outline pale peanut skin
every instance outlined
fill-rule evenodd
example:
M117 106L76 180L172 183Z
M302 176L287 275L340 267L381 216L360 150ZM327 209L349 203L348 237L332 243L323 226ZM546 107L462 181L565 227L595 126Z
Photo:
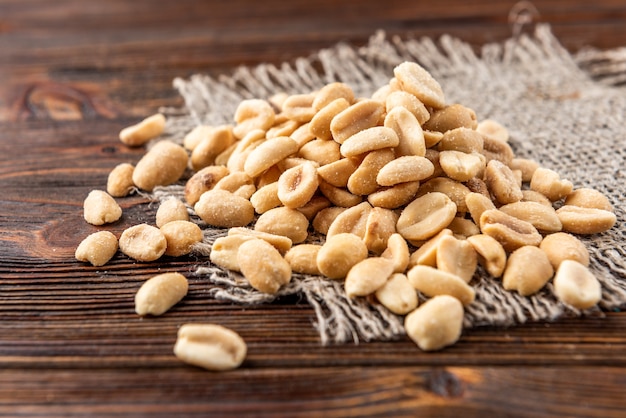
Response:
M138 315L143 316L149 315L158 316L163 314L185 297L188 291L188 281L181 273L165 273L153 277L145 281L138 291L135 296L135 310Z

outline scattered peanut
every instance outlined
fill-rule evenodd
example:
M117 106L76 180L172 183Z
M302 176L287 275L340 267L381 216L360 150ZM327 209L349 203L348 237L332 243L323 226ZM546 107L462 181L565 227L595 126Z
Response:
M579 309L587 309L597 304L600 300L602 295L600 283L587 267L574 260L564 260L560 265L554 278L554 292L558 299L567 304Z
M125 144L131 146L140 146L162 134L166 124L166 120L164 115L159 113L146 118L137 124L122 129L119 135L119 139Z
M164 235L158 228L145 224L141 224L131 227L123 231L119 239L119 247L122 252L128 256L138 261L147 262L156 260L162 256L165 252L167 247L167 241Z
M166 312L183 298L188 293L188 281L181 273L165 273L153 277L144 282L135 295L135 310L138 315L143 316L149 315L158 316Z
M75 252L75 258L80 261L88 262L97 267L105 265L115 254L118 248L118 241L114 234L108 231L100 231L88 235L78 246Z
M227 328L213 324L184 324L178 331L178 337L174 347L174 355L182 361L212 371L222 371L234 369L240 366L247 354L247 347L245 341L235 332Z
M83 211L84 219L89 223L93 225L101 225L119 220L122 215L122 209L114 199L110 195L103 191L97 190L92 190L83 202Z
M419 348L425 351L432 351L439 350L447 346L454 344L460 337L462 330L464 312L462 304L456 298L446 295L438 295L430 299L405 317L404 327L408 336L417 344Z

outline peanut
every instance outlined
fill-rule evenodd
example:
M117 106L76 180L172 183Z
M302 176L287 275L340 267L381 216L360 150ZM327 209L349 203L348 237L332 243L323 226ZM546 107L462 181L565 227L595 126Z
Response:
M516 250L509 256L503 276L503 287L507 290L516 290L521 296L529 296L536 293L552 278L554 271L547 255L542 250L535 246L522 246Z
M594 306L601 300L602 294L601 286L595 276L591 273L587 267L573 260L564 260L559 267L553 281L554 285L554 292L559 300L578 309L587 309Z
M418 304L417 292L410 283L406 275L399 273L394 273L383 285L376 290L375 295L377 300L386 308L390 311L398 315L405 315L417 308Z
M123 231L119 239L119 247L122 252L128 256L138 261L145 262L154 261L161 257L165 252L167 247L167 241L164 235L158 228L145 224L140 224L128 228Z
M460 337L462 330L464 313L462 304L456 298L445 295L440 295L432 298L423 304L405 317L404 327L408 336L417 344L419 348L425 351L435 351L456 343Z
M156 213L156 225L160 228L168 222L177 221L189 221L189 215L186 207L184 203L175 197L170 197L161 203Z
M167 242L167 246L164 254L170 256L176 257L189 254L191 252L194 245L202 241L203 237L202 231L199 226L192 222L185 220L176 220L167 223L160 227L161 231L165 237Z
M143 316L150 315L159 316L166 312L181 300L188 293L188 281L181 273L164 273L153 277L144 282L135 295L135 310L138 315Z
M237 262L241 272L248 281L252 287L263 293L274 294L284 285L290 282L292 272L289 263L284 259L276 248L264 240L255 238L241 243L237 252Z
M119 220L122 215L122 209L112 197L104 191L96 190L92 190L85 199L83 203L83 215L85 220L92 225L101 225Z
M157 186L165 186L173 183L179 180L187 167L188 159L187 153L184 148L170 141L165 140L157 143L142 157L135 167L132 177L134 184L138 187L147 191L151 191Z
M341 279L345 277L353 266L359 262L367 258L368 252L365 244L360 237L350 233L341 233L327 238L326 241L319 250L316 261L319 271L325 276L331 279Z
M345 278L344 287L346 294L350 299L358 296L367 296L372 294L384 284L393 272L393 263L387 259L379 257L371 257L363 260L354 265L349 271Z
M123 163L118 165L109 173L107 181L107 192L114 197L126 197L135 186L133 182L132 177L134 170L134 166L127 163Z
M119 137L120 141L129 146L140 146L152 139L157 137L163 133L166 122L165 116L159 113L154 115L153 115L146 118L137 124L125 128L120 131Z
M174 353L181 361L213 371L222 371L234 369L240 366L246 357L247 349L245 341L235 332L222 326L211 324L185 324L178 330L178 337L174 347Z
M75 254L75 258L80 261L88 262L97 267L105 265L115 254L118 248L118 241L114 234L108 231L99 231L89 235L84 239L81 242L76 249Z

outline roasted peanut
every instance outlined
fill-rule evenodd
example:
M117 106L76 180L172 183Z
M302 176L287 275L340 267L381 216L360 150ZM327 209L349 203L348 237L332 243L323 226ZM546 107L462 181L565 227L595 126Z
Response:
M349 104L353 103L355 99L353 90L350 86L344 83L334 82L326 85L319 90L314 99L312 105L314 109L318 112L332 102L340 98L346 100Z
M244 242L240 245L237 254L237 262L241 272L248 281L252 287L263 293L274 294L284 285L290 282L292 272L289 264L282 256L276 248L267 242L261 239L253 239Z
M325 209L323 209L317 214L313 220L312 224L315 231L321 234L326 235L332 223L338 215L347 209L343 207L332 206Z
M354 265L349 271L345 278L344 287L346 294L350 299L358 296L367 296L372 294L384 284L393 272L393 262L387 259L379 257L371 257L363 260Z
M437 177L431 179L420 185L417 195L419 197L435 192L443 193L453 202L456 207L456 210L460 213L466 213L468 210L467 206L465 202L465 196L471 191L464 185L446 177Z
M356 195L368 195L374 192L378 189L379 185L377 181L377 177L379 172L385 165L394 160L394 154L393 150L389 148L382 149L370 152L365 156L359 166L348 179L347 186L349 191Z
M273 208L280 206L282 203L278 196L278 182L274 182L266 185L256 190L254 194L250 197L250 201L253 206L256 213L260 214L264 213Z
M204 139L210 135L216 127L209 125L198 125L186 134L183 140L183 147L188 150L191 151Z
M226 269L239 272L240 270L237 258L237 253L240 246L243 242L258 238L251 235L235 234L217 238L212 245L210 255L211 262L216 265Z
M521 178L523 182L530 182L534 173L539 166L539 164L535 161L530 159L520 158L513 158L509 166L513 170L521 170Z
M250 99L241 101L234 114L234 120L236 124L233 129L233 133L235 137L240 139L250 132L256 129L267 131L274 123L276 115L274 110L270 103L264 100L258 99Z
M317 138L310 131L310 123L306 123L301 125L289 135L296 142L298 150L304 145L309 142Z
M459 240L451 236L443 236L438 243L436 253L436 265L439 270L453 274L468 283L470 282L477 268L477 255L472 245L467 241L463 240Z
M556 211L552 208L536 202L516 202L499 207L501 211L531 224L541 233L552 233L560 231L563 228Z
M426 148L423 131L417 119L410 111L403 107L395 107L389 111L385 117L384 126L393 130L398 135L398 144L396 147L396 152L398 156L424 156ZM396 92L400 93L408 94L404 92Z
M400 183L394 186L385 188L381 188L376 192L369 194L368 201L372 206L390 209L398 208L411 202L415 197L418 191L420 185L419 181L413 181L415 182Z
M229 174L229 170L224 166L208 166L195 173L186 183L184 193L186 202L190 205L195 205L203 193L214 188L217 183L223 178Z
M443 91L439 83L434 79L430 73L418 64L414 62L403 62L394 68L394 75L403 91L406 91L414 95L423 103L434 108L441 108L445 106L445 99Z
M341 155L347 157L351 157L363 154L369 152L386 148L391 148L396 147L399 143L399 137L393 129L382 126L378 126L363 130L355 134L348 138L341 144L340 149Z
M314 219L318 212L330 206L331 202L327 198L322 195L314 195L306 204L296 209L300 212L310 221Z
M436 192L432 192L419 197L409 204L402 212L397 223L397 230L406 240L425 240L437 234L449 224L456 214L456 206L448 196L442 193Z
M448 150L439 152L439 162L441 167L448 177L454 180L462 182L468 181L478 175L485 168L484 161L476 154L470 154L459 151Z
M394 233L389 238L387 242L387 247L380 256L389 259L393 262L395 273L403 273L407 269L409 262L409 249L406 241L399 233Z
M199 226L192 222L184 220L175 220L167 223L160 228L167 241L167 247L164 254L170 256L176 257L188 254L191 252L194 245L202 241L203 237L202 231Z
M175 197L170 197L162 202L156 212L156 224L159 228L169 222L176 221L189 221L189 215L186 207L184 203Z
M387 114L391 113L394 108L404 108L414 115L419 125L422 125L431 117L425 105L412 94L404 91L392 91L386 96L385 101L386 110Z
M471 109L459 104L453 104L439 109L432 113L428 121L425 122L423 127L428 130L437 131L444 133L448 131L460 128L476 129L477 125L477 118L475 112Z
M451 230L454 236L461 239L466 239L471 236L475 235L480 234L480 230L478 226L471 220L460 216L456 216L448 225L447 228Z
M139 224L126 229L122 233L119 239L119 248L124 254L138 261L146 262L158 260L165 252L167 247L167 241L164 235L158 228L145 224Z
M349 177L358 169L361 160L357 158L342 158L338 160L322 166L317 169L317 172L321 178L329 184L335 187L347 187Z
M590 261L588 251L584 244L579 239L572 235L562 232L547 235L541 242L540 247L546 254L554 269L557 270L560 264L565 260L573 260L585 266L588 266Z
M478 133L470 128L460 127L455 129L445 132L442 137L437 146L439 151L445 151L450 150L462 152L470 154L475 153L481 153L483 150L483 146L484 138Z
M330 126L331 133L334 140L341 144L350 137L359 132L377 125L385 110L384 104L374 100L363 100L357 102L335 116L332 120Z
M252 150L245 161L244 170L249 176L254 178L281 160L298 151L298 145L294 140L288 137L278 137L267 140Z
M439 270L433 267L422 265L417 265L409 270L407 274L408 279L412 286L427 297L433 297L439 295L447 295L452 296L459 300L464 305L468 305L474 301L475 297L475 290L462 279L454 274Z
M309 93L307 94L295 94L287 97L282 104L282 112L288 119L298 121L296 122L305 123L311 121L317 110L313 108L313 102L315 98L315 93Z
M539 203L546 206L553 207L552 202L546 197L542 194L538 192L531 190L522 190L522 194L523 196L522 201L527 202L534 202Z
M506 252L500 243L489 235L479 234L467 238L467 241L472 245L478 256L478 261L487 271L491 275L497 278L501 276L506 266Z
M341 279L345 277L353 266L359 262L367 258L368 252L365 244L360 237L350 233L340 233L327 238L318 253L316 261L319 271L325 276L331 279Z
M153 277L144 282L137 292L134 299L135 303L135 311L138 315L143 316L149 315L158 316L166 312L181 300L188 293L188 281L181 273L164 273Z
M381 254L387 247L387 243L390 236L396 232L396 224L398 217L396 213L388 209L374 207L369 212L365 226L363 238L368 250L376 254Z
M194 209L197 215L207 224L219 227L226 227L245 226L252 222L254 218L254 208L250 202L246 199L224 190L217 190L213 189L202 194L198 202L194 205Z
M362 238L364 237L366 229L367 221L372 210L372 207L367 202L363 202L350 208L349 208L337 215L329 227L327 233L327 238L328 238L341 233L351 233Z
M436 255L439 242L446 236L452 236L452 231L446 228L425 242L414 252L410 255L408 267L411 268L417 265L426 265L436 267Z
M266 132L266 138L269 139L281 136L290 136L300 125L300 123L294 120L287 119L278 123L278 116L275 121L273 126Z
M286 253L292 246L292 241L287 237L280 235L264 232L243 227L233 227L228 230L228 236L241 235L248 236L266 241L272 245L282 254Z
M390 161L381 168L376 177L376 182L382 186L393 186L400 183L419 181L429 177L434 173L434 166L429 160L424 157L416 156L403 156Z
M481 152L486 158L488 162L492 160L496 160L501 162L507 166L510 166L514 156L513 150L508 143L499 140L492 137L488 135L482 135L483 141L483 148Z
M612 228L616 222L616 216L612 212L600 209L580 207L578 206L564 205L556 211L557 215L563 226L563 231L578 234L593 234L605 232Z
M460 337L462 330L464 313L462 304L456 298L444 295L434 297L423 304L405 317L404 327L408 336L417 344L419 348L425 351L435 351L456 343Z
M546 254L542 250L535 246L521 246L509 256L503 276L503 287L507 290L516 290L521 296L529 296L539 291L552 278L554 271L552 266Z
M89 223L97 226L117 221L122 215L122 209L112 197L104 191L96 190L92 190L85 199L83 203L83 215L85 220Z
M507 252L511 252L523 246L538 246L542 240L541 236L534 226L528 222L519 219L505 213L497 209L492 209L484 211L480 218L480 226L482 233L491 236L499 242Z
M375 292L376 299L386 308L390 311L398 315L405 315L414 310L418 305L417 291L413 288L405 275L400 273L395 273L380 287Z
M349 107L350 103L344 98L338 98L327 104L314 115L310 122L309 126L310 132L318 138L324 140L328 140L332 139L332 134L330 129L330 125L333 118L338 114Z
M255 230L283 236L288 237L295 244L303 242L307 238L309 222L307 218L299 211L286 207L278 207L269 210L260 215L257 220L254 227Z
M158 113L148 117L137 124L125 128L120 131L119 138L124 144L131 146L140 146L162 134L165 128L166 122L166 117L162 114Z
M589 188L580 188L570 193L566 198L564 204L574 206L599 209L611 212L614 211L611 204L606 196L597 190Z
M362 197L351 193L348 190L330 185L330 184L320 179L319 189L322 194L333 204L337 206L344 207L351 207L356 205L362 202Z
M320 166L323 166L337 161L342 157L340 151L340 145L334 141L331 141L319 139L314 139L301 147L297 154L301 157L316 163Z
M157 143L140 159L136 166L132 176L133 181L136 186L147 191L151 191L157 186L165 186L173 183L179 180L187 167L188 158L187 153L183 147L170 141L165 140Z
M245 341L235 332L222 326L211 324L185 324L178 330L178 337L174 349L175 356L184 362L213 371L222 371L234 369L240 366L246 356L247 348Z
M215 185L213 189L216 190L224 190L232 193L237 196L243 197L245 199L249 199L256 191L256 187L252 178L250 178L245 172L233 172L220 179Z
M196 145L191 154L191 166L195 171L207 166L214 165L216 157L233 144L235 140L230 126L225 125L219 128L215 128L204 138Z
M503 142L508 142L509 138L509 133L506 127L494 120L490 119L485 119L476 125L476 131L486 136L499 140Z
M440 132L434 131L423 130L423 134L424 138L425 146L427 150L435 146L440 143L443 138L444 134Z
M322 275L317 265L317 256L321 248L321 245L311 244L301 244L293 247L285 254L285 259L289 264L293 272L314 275Z
M114 197L125 197L130 193L135 186L133 182L132 177L134 170L134 166L127 163L123 163L118 165L109 173L107 181L107 192Z
M574 260L565 260L560 264L553 281L555 294L559 300L578 309L587 309L596 305L602 299L602 292L600 283L587 267Z
M523 196L522 192L517 180L509 167L497 160L491 160L487 165L485 172L485 182L490 191L499 203L505 204L517 202L521 200Z
M553 202L562 199L571 193L574 185L569 181L560 179L559 174L552 170L540 167L535 170L531 179L530 184L531 190L537 191L545 196Z
M108 231L99 231L89 235L84 239L81 242L76 249L75 254L75 258L80 261L88 262L97 267L105 265L116 254L118 247L118 241L115 235Z

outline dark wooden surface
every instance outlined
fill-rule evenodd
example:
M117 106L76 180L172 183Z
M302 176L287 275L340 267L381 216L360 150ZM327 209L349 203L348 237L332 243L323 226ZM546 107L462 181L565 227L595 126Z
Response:
M315 316L309 307L293 299L258 307L241 307L206 299L206 283L190 274L193 259L168 259L139 265L120 255L102 269L75 262L73 252L81 238L97 229L82 220L82 200L91 189L104 187L109 170L119 162L136 162L143 150L124 147L116 138L121 128L155 112L161 105L176 106L182 102L171 86L172 78L199 72L217 74L239 65L268 61L278 63L345 40L360 45L379 27L391 34L436 37L447 32L476 45L508 38L512 30L508 17L513 1L301 1L164 1L0 0L0 416L311 416L571 416L626 417L626 313L608 312L602 317L566 320L551 324L531 324L510 328L483 328L466 331L457 345L438 353L422 353L410 341L322 347L311 324ZM556 36L572 52L586 46L612 48L626 45L626 4L622 1L551 1L537 1L534 20L550 23ZM249 344L249 356L241 368L230 373L213 374L182 364L171 354L177 327L184 322L214 321L237 330ZM190 276L190 295L166 316L140 320L133 312L133 295L144 279L162 271L180 271ZM119 233L127 226L153 219L142 198L123 199L124 218L106 229Z

